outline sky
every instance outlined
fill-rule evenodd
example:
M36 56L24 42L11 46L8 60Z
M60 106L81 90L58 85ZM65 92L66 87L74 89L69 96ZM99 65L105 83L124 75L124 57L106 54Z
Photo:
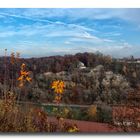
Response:
M38 8L40 9L32 8L26 9L14 8L10 9L6 8L1 8L0 11L0 56L4 56L5 47L8 51L9 56L11 52L20 52L22 57L38 57L56 55L73 54L81 52L90 52L95 53L99 51L100 52L106 55L110 55L117 58L128 57L132 55L136 57L140 58L140 9L114 9L92 8L84 9L82 8L78 9L60 8L56 9L50 8Z

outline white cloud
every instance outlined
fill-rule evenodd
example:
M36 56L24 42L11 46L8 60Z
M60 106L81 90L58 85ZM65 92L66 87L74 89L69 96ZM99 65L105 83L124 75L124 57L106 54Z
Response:
M139 22L140 24L140 9L136 8L135 9L131 8L120 8L116 9L104 8L89 8L71 9L63 8L55 9L51 8L41 9L32 8L28 9L27 8L25 9L10 9L3 11L3 14L1 11L1 15L6 16L11 16L19 18L26 18L34 20L39 19L43 21L43 18L59 18L64 17L69 18L74 20L82 18L91 19L105 19L116 18L120 18L126 20L134 21L135 22Z
M5 27L5 29L3 32L3 27L0 27L0 38L6 38L16 36L24 36L26 37L37 36L41 39L43 37L49 38L66 37L70 40L73 41L91 42L95 43L106 42L110 42L112 41L106 38L103 38L103 39L96 36L88 32L89 31L93 30L85 27L80 25L81 26L74 24L61 24L57 25L56 23L52 24L42 24L34 23L36 24L28 25L22 25L18 27L12 26Z
M123 20L134 23L140 25L140 9L23 9L6 10L0 13L0 18L5 18L5 22L7 16L9 20L18 19L24 19L28 20L33 21L32 24L24 24L16 26L11 24L11 26L0 26L0 38L9 40L7 39L14 37L24 37L17 44L12 42L12 43L17 45L17 50L20 47L23 52L28 55L32 55L34 52L34 55L44 55L49 52L53 54L62 53L68 53L82 51L80 52L89 51L96 51L98 50L106 54L111 54L115 56L124 56L132 54L130 53L138 54L139 50L139 47L132 51L132 45L124 41L110 39L112 38L119 37L123 34L117 29L121 29L121 25L109 25L101 26L101 30L102 29L112 28L116 30L107 30L107 32L103 31L101 35L99 33L94 27L89 27L84 24L79 24L75 21L83 18L82 22L89 20L89 19L93 21L97 19L99 20L106 19L111 19L115 18ZM56 45L62 45L61 49L54 47ZM68 19L66 23L64 18ZM36 41L40 40L41 44ZM52 44L48 42L52 40ZM40 52L39 51L35 48L39 48ZM33 37L37 37L34 40ZM41 43L45 42L46 44ZM45 47L42 46L45 45Z
M118 36L121 36L121 33L119 32L106 32L108 33L104 33L103 36L109 37L116 36L114 37Z
M8 16L20 18L25 18L33 20L39 19L43 21L48 21L46 20L42 20L45 18L59 18L64 17L69 18L74 20L82 18L91 19L102 19L117 18L117 17L123 19L127 20L136 21L140 22L140 9L134 8L136 9L130 8L120 8L116 9L106 8L107 9L103 8L82 8L78 9L62 8L57 9L49 8L44 9L30 8L31 9L25 8L27 9L6 9L1 12L0 13L1 16Z
M72 43L73 42L67 41L65 41L64 44L71 45Z

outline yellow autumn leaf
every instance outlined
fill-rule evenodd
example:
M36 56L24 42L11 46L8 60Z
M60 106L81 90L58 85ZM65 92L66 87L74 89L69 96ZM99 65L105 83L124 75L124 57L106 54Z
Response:
M29 82L31 82L32 79L30 77L26 77L26 80Z

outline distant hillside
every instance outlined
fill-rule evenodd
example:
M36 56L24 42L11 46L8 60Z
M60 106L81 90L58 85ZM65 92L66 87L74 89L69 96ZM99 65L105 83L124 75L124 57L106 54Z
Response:
M135 62L134 57L132 63L127 63L128 60L126 59L115 59L110 57L112 56L106 56L100 53L95 53L97 54L91 53L84 52L86 53L84 53L78 53L74 55L56 56L45 57L37 58L30 58L26 59L22 58L12 66L10 62L10 57L6 57L6 59L3 57L0 58L0 81L2 82L5 69L5 65L6 67L7 73L11 78L11 72L14 71L14 77L18 77L17 76L19 73L21 64L24 63L26 64L29 71L32 71L33 75L34 78L36 74L38 74L47 72L51 72L55 73L63 71L71 72L72 73L79 65L79 63L81 63L86 67L93 68L99 65L103 65L106 72L107 71L112 71L113 73L125 75L128 81L132 81L130 82L134 85L140 81L140 78L133 78L135 71L138 76L140 73L140 63L133 63L134 60ZM126 69L127 73L123 71Z

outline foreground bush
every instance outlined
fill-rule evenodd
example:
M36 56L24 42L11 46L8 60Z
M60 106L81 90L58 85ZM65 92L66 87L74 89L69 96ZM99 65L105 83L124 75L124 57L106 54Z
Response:
M6 99L1 100L0 103L0 132L74 132L78 131L78 127L76 130L76 126L71 124L66 123L63 119L63 121L60 121L61 118L59 118L53 122L48 121L48 117L46 112L45 112L39 108L35 107L29 107L26 103L24 107L16 103L16 98L14 94L10 92L9 92L6 97Z

